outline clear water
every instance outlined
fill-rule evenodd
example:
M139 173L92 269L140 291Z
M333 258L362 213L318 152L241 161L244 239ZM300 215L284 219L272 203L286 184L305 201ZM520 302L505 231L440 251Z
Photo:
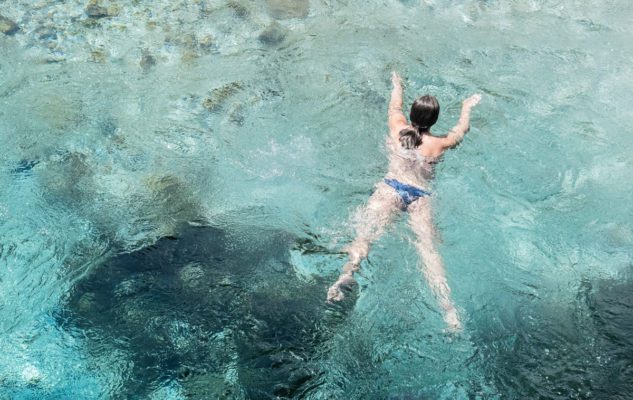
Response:
M86 1L0 1L0 13L21 27L15 34L0 37L0 398L24 399L59 398L358 398L424 399L429 398L628 398L633 391L633 222L630 122L633 118L633 9L627 1L390 1L126 1L102 2L110 16L94 19L85 13ZM446 334L436 302L423 280L404 216L374 247L365 265L355 306L327 307L324 293L344 261L341 248L353 238L353 216L385 171L385 111L392 68L405 77L407 103L421 92L435 93L444 108L436 131L447 131L458 117L461 99L474 92L484 93L464 144L444 158L436 174L434 208L448 279L466 329L459 335ZM260 36L275 19L277 32Z

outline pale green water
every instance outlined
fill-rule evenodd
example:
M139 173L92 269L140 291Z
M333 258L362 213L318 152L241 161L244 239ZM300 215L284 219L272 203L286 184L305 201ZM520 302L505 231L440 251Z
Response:
M111 17L88 18L84 2L0 2L0 13L21 28L13 35L0 34L0 373L0 398L396 398L628 398L633 380L633 304L631 276L633 261L632 151L633 87L632 7L624 0L602 4L586 1L316 2L276 8L276 2L112 2ZM464 144L446 156L436 170L434 209L448 278L466 329L460 336L446 335L436 301L423 280L404 216L374 247L360 277L361 290L355 306L342 314L325 306L325 292L344 260L339 250L353 238L352 216L387 169L384 142L389 73L394 68L404 75L406 103L425 91L436 95L443 107L436 132L448 131L458 116L461 99L476 91L483 94ZM279 41L274 44L258 37L276 19ZM165 236L177 236L127 258L116 256L148 246ZM182 228L187 220L212 225L213 231Z

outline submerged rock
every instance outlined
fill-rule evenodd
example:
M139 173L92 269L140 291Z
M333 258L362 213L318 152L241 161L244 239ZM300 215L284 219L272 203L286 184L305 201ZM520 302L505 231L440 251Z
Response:
M150 279L140 274L139 275L131 277L121 282L114 288L113 293L116 297L121 297L132 296L137 294L144 290L147 290L150 284Z
M102 63L106 61L108 55L106 49L102 47L99 47L92 50L91 49L90 56L90 61L98 63Z
M53 196L75 204L86 199L86 193L84 188L91 183L94 172L89 164L87 156L81 152L73 151L51 156L46 164L46 168L42 168L38 176L41 185L47 188L47 195Z
M0 14L0 32L1 32L6 35L12 35L16 33L19 29L19 28L16 23Z
M233 10L236 15L237 16L241 18L245 18L249 16L250 12L248 8L242 4L242 3L235 0L230 0L227 4L228 7Z
M102 6L99 4L98 0L91 0L86 6L85 10L84 10L87 16L93 18L101 18L106 17L108 16L108 12L107 8Z
M243 88L243 83L238 81L234 81L223 85L219 87L212 90L209 96L204 99L202 105L207 109L211 111L215 111L219 109L227 99L235 94Z
M86 292L78 299L77 303L78 309L83 313L87 313L94 312L97 306L95 293L90 292Z
M156 65L156 59L150 54L148 50L144 49L141 54L141 58L139 64L143 71L144 72L148 72L152 67Z
M38 368L31 364L27 364L21 371L21 376L24 381L31 385L37 384L41 381L44 376L39 370Z
M242 126L244 122L244 107L240 104L236 104L231 110L229 113L229 119L230 121L238 126Z
M176 176L170 175L155 175L147 177L144 181L144 185L151 192L151 204L146 205L157 210L152 220L160 227L162 234L170 234L176 228L180 221L194 221L201 215L200 206L195 199L188 184Z
M269 13L273 18L280 19L305 18L309 12L309 0L267 0L266 2Z
M118 14L118 10L115 6L109 7L102 6L100 0L90 0L86 6L84 10L85 13L88 17L97 19L101 18L110 17Z
M178 274L180 278L184 285L190 288L196 288L204 277L205 274L203 269L200 265L196 263L192 263L185 266L180 270Z
M58 37L57 30L52 27L41 27L35 31L35 33L38 37L40 40L45 41L56 40Z
M278 44L284 40L286 36L286 31L278 22L274 21L267 27L262 31L258 37L259 41L265 44L272 45Z
M181 60L185 63L189 63L195 60L201 56L199 55L197 51L189 49L184 49L181 55Z
M32 171L33 167L35 167L41 161L37 160L22 160L16 164L9 172L13 175L19 175L17 174L29 175Z
M197 39L197 45L200 50L204 52L207 52L211 50L214 44L214 37L211 35L206 34L208 35L203 35Z

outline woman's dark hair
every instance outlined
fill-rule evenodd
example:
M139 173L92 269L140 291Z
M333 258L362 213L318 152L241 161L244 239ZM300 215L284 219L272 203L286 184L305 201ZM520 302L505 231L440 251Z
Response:
M422 137L424 133L428 133L431 126L435 124L438 118L440 109L439 103L435 97L430 95L424 95L415 100L411 106L410 117L411 124L413 128L405 128L399 132L399 141L404 148L409 149L418 147L422 142Z

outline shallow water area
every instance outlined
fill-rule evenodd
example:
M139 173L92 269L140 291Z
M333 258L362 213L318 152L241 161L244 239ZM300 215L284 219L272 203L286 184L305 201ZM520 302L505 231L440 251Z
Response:
M253 1L38 1L0 1L0 220L0 398L139 398L162 399L208 398L409 399L440 398L626 398L633 390L633 344L629 337L633 322L633 223L630 122L633 118L632 8L625 0L596 5L583 1L440 1L347 2L267 0ZM424 279L406 213L399 216L363 262L356 291L340 306L325 303L326 291L345 261L343 249L353 238L358 212L386 171L386 111L393 68L404 76L405 104L426 91L437 96L443 109L435 133L448 132L458 117L462 99L474 92L484 94L464 143L438 163L432 199L439 249L464 328L458 334L447 331L438 305Z

